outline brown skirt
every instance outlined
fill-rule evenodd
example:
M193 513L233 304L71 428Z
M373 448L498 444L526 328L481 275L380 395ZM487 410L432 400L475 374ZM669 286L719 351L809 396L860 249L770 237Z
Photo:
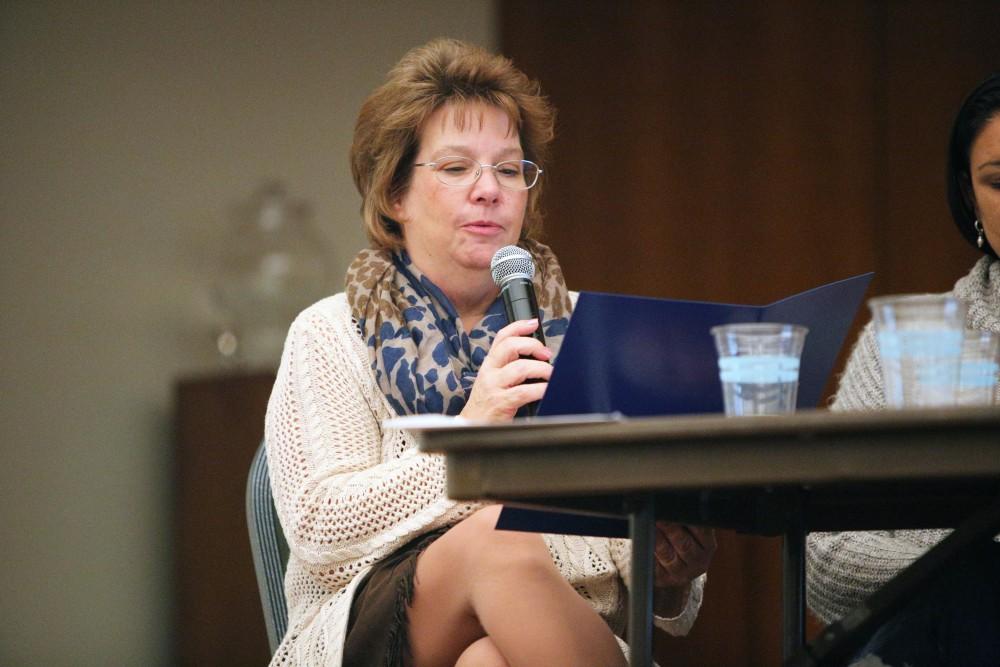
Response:
M408 623L407 610L413 599L415 569L418 556L436 539L448 531L447 526L419 536L374 565L358 585L353 599L346 632L343 660L343 667L402 667L409 662Z

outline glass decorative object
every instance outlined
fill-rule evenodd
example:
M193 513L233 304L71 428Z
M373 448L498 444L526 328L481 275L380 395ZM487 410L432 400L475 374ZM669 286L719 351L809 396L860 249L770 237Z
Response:
M288 328L295 316L305 307L334 291L329 280L329 253L321 237L313 227L311 207L303 200L290 197L281 182L268 182L262 186L242 205L236 209L231 233L227 238L219 276L212 288L213 300L222 324L216 338L217 349L228 365L250 370L274 370L278 365Z

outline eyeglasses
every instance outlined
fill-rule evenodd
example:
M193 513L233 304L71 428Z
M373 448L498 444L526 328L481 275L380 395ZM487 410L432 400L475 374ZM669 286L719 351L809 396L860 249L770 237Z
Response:
M413 165L430 167L438 181L445 185L458 187L471 185L478 181L484 169L493 169L498 182L502 187L512 190L526 190L532 188L537 182L543 170L536 164L527 160L509 160L492 165L479 163L467 157L447 156L432 162L417 163Z

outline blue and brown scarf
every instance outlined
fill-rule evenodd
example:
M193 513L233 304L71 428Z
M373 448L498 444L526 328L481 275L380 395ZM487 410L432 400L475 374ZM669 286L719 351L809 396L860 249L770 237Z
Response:
M507 324L502 302L498 297L481 321L469 332L465 332L458 314L448 297L413 264L405 251L393 253L383 250L365 249L358 254L347 271L346 292L352 315L367 346L377 383L398 415L429 414L457 415L463 408L480 367L498 331ZM547 347L557 354L569 322L571 304L563 276L555 256L547 246L533 241L524 241L520 244L533 255L536 268L534 283Z

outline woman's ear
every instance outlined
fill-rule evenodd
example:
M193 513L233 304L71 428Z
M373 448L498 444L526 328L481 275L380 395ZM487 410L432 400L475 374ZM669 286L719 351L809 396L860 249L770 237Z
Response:
M401 226L407 222L406 208L403 202L403 197L400 196L392 202L391 206L394 220Z

